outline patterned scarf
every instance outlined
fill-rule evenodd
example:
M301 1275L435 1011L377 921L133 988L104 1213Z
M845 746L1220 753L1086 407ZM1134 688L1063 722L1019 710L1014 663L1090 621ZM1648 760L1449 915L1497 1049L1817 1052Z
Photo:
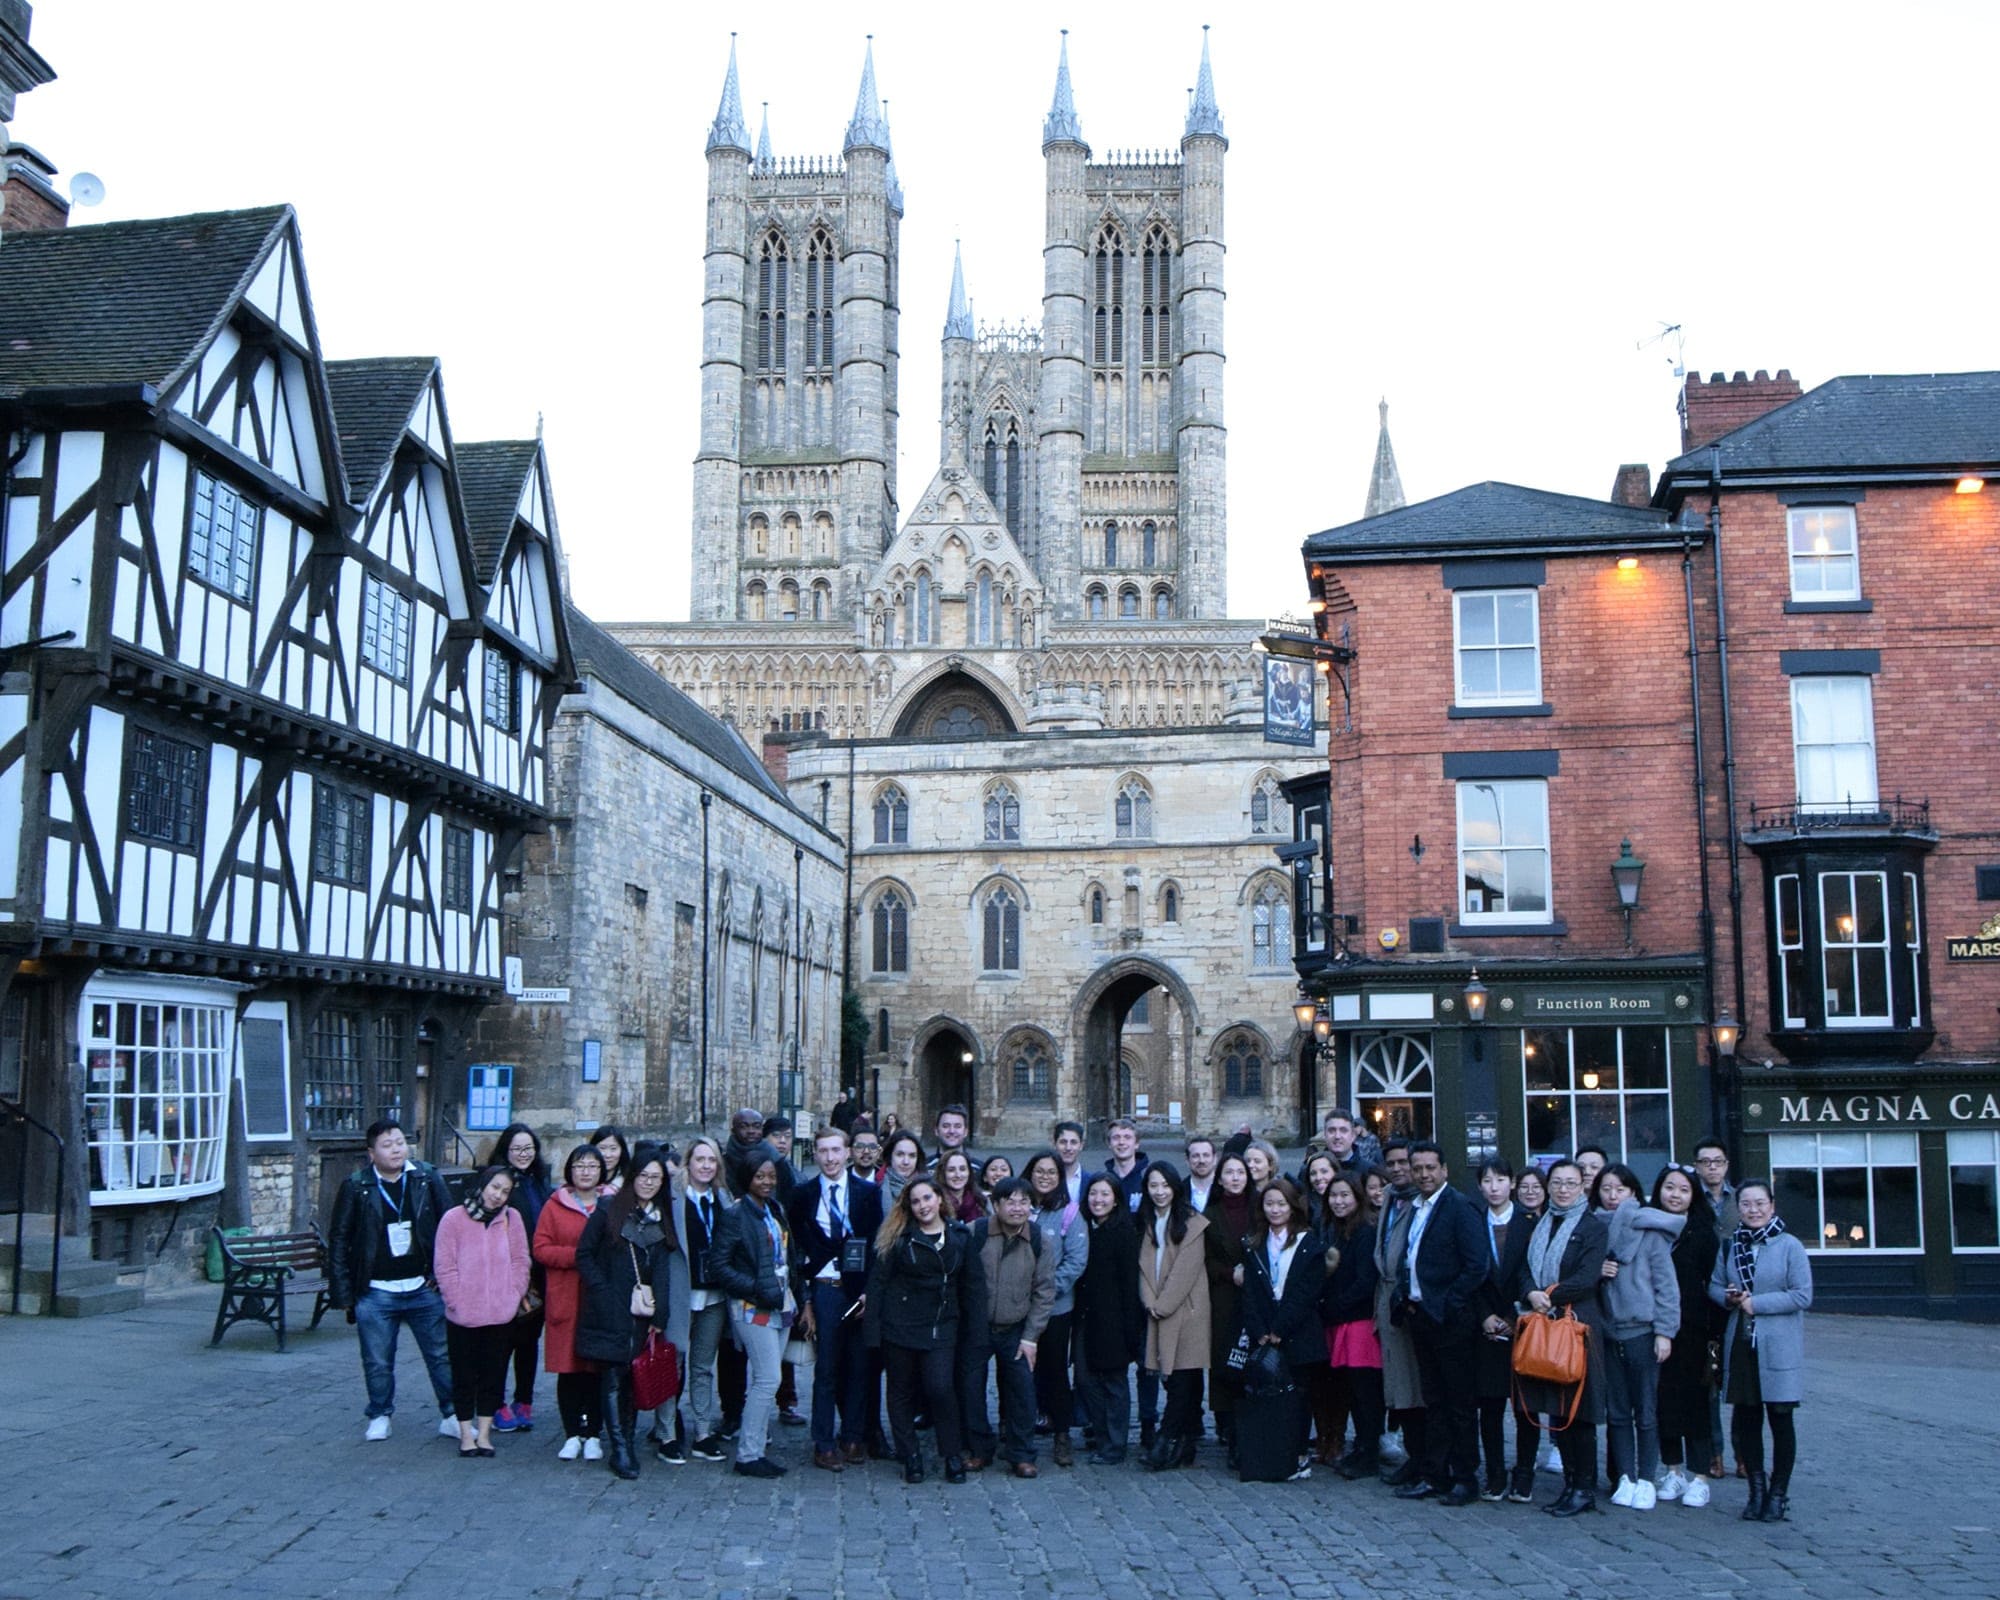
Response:
M1561 1262L1571 1237L1588 1210L1588 1201L1580 1196L1567 1206L1552 1204L1537 1224L1530 1240L1528 1255L1532 1286L1545 1289L1560 1280Z
M1735 1274L1740 1284L1747 1290L1753 1290L1758 1248L1771 1238L1787 1232L1782 1219L1775 1216L1762 1229L1753 1230L1746 1226L1737 1227L1731 1236L1732 1262Z

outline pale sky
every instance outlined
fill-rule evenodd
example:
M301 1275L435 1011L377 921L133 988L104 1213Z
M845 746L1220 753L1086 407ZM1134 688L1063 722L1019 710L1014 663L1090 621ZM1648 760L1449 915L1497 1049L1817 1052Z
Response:
M1667 321L1684 324L1689 370L1788 368L1808 386L1843 373L2000 369L1990 65L2000 54L2000 6L1981 4L1202 5L949 7L898 3L701 7L504 0L39 0L32 39L61 77L20 100L13 137L106 184L94 221L289 202L299 210L321 336L328 357L438 354L458 439L529 436L542 413L576 601L604 621L684 617L697 392L705 145L735 24L751 135L767 99L777 154L834 154L852 110L870 29L904 189L900 493L907 510L937 464L938 352L955 236L981 320L1039 320L1043 202L1040 137L1066 25L1079 114L1093 151L1177 146L1206 20L1228 138L1230 614L1258 619L1302 604L1301 539L1361 514L1382 396L1411 500L1491 478L1602 498L1622 460L1661 463L1678 450L1669 344L1634 348Z

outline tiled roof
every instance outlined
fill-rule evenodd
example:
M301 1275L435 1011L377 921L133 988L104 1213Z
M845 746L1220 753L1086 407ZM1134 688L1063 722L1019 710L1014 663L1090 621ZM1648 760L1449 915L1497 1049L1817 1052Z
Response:
M1966 373L1838 377L1714 441L1724 473L1845 470L1935 467L1948 469L2000 463L2000 371ZM1667 476L1708 472L1711 448L1706 446L1668 462Z
M1660 538L1674 532L1663 512L1490 481L1311 535L1304 546L1308 556L1369 554L1418 556L1584 544L1610 545L1637 538Z
M438 363L434 357L364 359L329 362L325 365L351 500L363 501L378 484Z
M539 448L534 440L517 441L486 441L456 444L455 454L477 579L489 586L493 581L519 506L522 490Z
M578 675L596 677L618 695L646 712L687 742L764 793L795 810L785 791L737 732L708 713L572 605L567 607L569 637Z
M215 331L223 313L248 282L274 234L292 220L290 206L8 233L0 273L0 397L16 397L29 390L148 383L164 391L175 384Z

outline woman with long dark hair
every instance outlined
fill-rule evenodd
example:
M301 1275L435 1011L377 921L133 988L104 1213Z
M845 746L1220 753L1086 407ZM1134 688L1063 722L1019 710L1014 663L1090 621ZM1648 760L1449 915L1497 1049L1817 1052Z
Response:
M1534 1228L1515 1288L1515 1299L1536 1312L1554 1316L1566 1309L1585 1325L1588 1351L1585 1381L1578 1387L1522 1379L1522 1404L1532 1414L1549 1416L1563 1464L1563 1495L1542 1509L1561 1518L1595 1511L1598 1470L1597 1429L1603 1418L1603 1324L1598 1302L1608 1238L1607 1219L1591 1211L1580 1166L1567 1158L1552 1165L1547 1176L1550 1207Z
M1145 1364L1163 1377L1166 1390L1165 1409L1157 1444L1145 1463L1149 1470L1164 1470L1193 1463L1200 1433L1201 1374L1210 1366L1210 1314L1204 1238L1210 1224L1190 1208L1184 1179L1172 1162L1154 1161L1144 1178L1139 1270L1140 1298L1149 1318Z
M1518 1311L1514 1290L1536 1220L1514 1202L1515 1181L1510 1163L1497 1159L1484 1163L1478 1171L1490 1268L1478 1302L1482 1338L1477 1350L1477 1392L1484 1471L1482 1500L1531 1503L1539 1428L1512 1403L1512 1335ZM1510 1472L1505 1449L1505 1422L1510 1409L1515 1413L1515 1454Z
M601 1124L589 1134L589 1143L598 1150L604 1165L603 1193L608 1198L616 1194L623 1186L630 1164L630 1148L622 1131L613 1124Z
M893 1205L900 1196L903 1188L924 1166L924 1154L921 1141L913 1131L899 1129L885 1138L883 1162L883 1185L885 1206Z
M1073 1343L1088 1428L1095 1440L1093 1465L1118 1465L1126 1458L1130 1425L1130 1369L1144 1354L1146 1314L1138 1292L1138 1237L1120 1184L1110 1174L1096 1173L1085 1182L1081 1204L1090 1231L1086 1263L1077 1284L1073 1324Z
M1227 1364L1240 1330L1238 1302L1246 1238L1253 1227L1255 1198L1244 1154L1231 1152L1219 1158L1205 1216L1210 1224L1203 1234L1205 1271L1210 1304L1210 1348L1209 1401L1219 1437L1233 1466L1235 1458L1236 1409L1243 1393L1242 1373ZM1151 1419L1142 1418L1141 1449L1150 1449L1154 1441Z
M1804 1315L1812 1301L1812 1279L1808 1252L1776 1213L1772 1188L1762 1179L1739 1183L1736 1196L1739 1224L1721 1244L1708 1288L1710 1300L1729 1312L1724 1342L1723 1394L1731 1408L1731 1435L1736 1458L1744 1467L1750 1492L1741 1519L1780 1522L1788 1518L1789 1485L1796 1461L1795 1411L1804 1398ZM1768 1422L1773 1446L1769 1474L1765 1472L1764 1429Z
M1332 1225L1323 1237L1327 1270L1320 1306L1334 1391L1330 1430L1333 1437L1343 1436L1348 1415L1354 1419L1355 1443L1332 1464L1342 1478L1355 1479L1378 1472L1384 1419L1381 1348L1374 1322L1374 1299L1378 1275L1374 1260L1376 1214L1365 1202L1365 1184L1342 1172L1329 1183L1326 1199Z
M501 1406L493 1421L495 1432L531 1431L533 1424L533 1406L538 1354L545 1324L542 1306L546 1296L543 1268L532 1264L529 1296L535 1308L512 1323L511 1359L514 1377L512 1402ZM538 1136L526 1124L513 1122L495 1140L490 1160L506 1166L514 1178L508 1203L521 1218L527 1238L533 1241L542 1209L552 1193L549 1170Z
M1320 1351L1297 1371L1296 1378L1308 1398L1314 1436L1314 1459L1318 1464L1332 1466L1344 1446L1344 1417L1336 1414L1336 1385L1320 1339ZM1302 1168L1297 1192L1305 1209L1305 1229L1324 1239L1330 1234L1333 1220L1326 1199L1331 1182L1340 1169L1331 1153L1323 1149L1311 1152Z
M867 1343L880 1349L885 1375L891 1437L907 1483L920 1483L926 1475L916 1417L926 1411L935 1429L948 1483L965 1483L967 1475L955 1380L957 1338L970 1259L969 1237L963 1225L953 1225L943 1210L942 1191L932 1178L920 1174L910 1178L878 1231L864 1317Z
M664 1213L667 1178L664 1156L653 1148L636 1151L626 1186L593 1211L577 1247L577 1263L583 1298L576 1339L577 1354L601 1364L600 1404L612 1472L623 1480L639 1476L635 1444L636 1407L630 1367L653 1327L665 1332L669 1310L670 1258L678 1248Z
M1307 1225L1307 1207L1297 1188L1287 1179L1278 1176L1267 1183L1258 1195L1257 1217L1245 1243L1244 1275L1239 1302L1244 1333L1253 1349L1272 1346L1303 1389L1311 1367L1327 1363L1324 1327L1319 1316L1319 1301L1325 1281L1324 1246ZM1300 1415L1294 1445L1298 1463L1293 1479L1309 1477L1312 1463L1305 1449L1305 1415Z
M1029 1158L1023 1169L1034 1205L1034 1220L1043 1235L1044 1251L1056 1254L1055 1299L1039 1343L1035 1368L1038 1413L1047 1419L1050 1428L1052 1459L1059 1468L1073 1464L1072 1430L1075 1406L1071 1375L1071 1344L1076 1284L1086 1266L1089 1246L1087 1223L1078 1204L1070 1201L1060 1158L1053 1149L1041 1149Z
M545 1363L556 1378L556 1396L565 1440L558 1452L559 1460L602 1458L599 1368L575 1351L575 1335L580 1315L581 1285L575 1256L584 1231L601 1198L602 1160L595 1146L584 1144L571 1151L564 1165L564 1184L542 1209L533 1242L533 1257L544 1273L546 1333Z
M760 1141L744 1156L745 1193L727 1217L710 1274L731 1296L733 1326L748 1363L748 1377L734 1470L744 1476L766 1478L782 1477L786 1469L768 1459L766 1453L788 1333L797 1316L798 1302L793 1244L783 1208L776 1200L783 1157L770 1143Z
M1672 1247L1672 1262L1679 1289L1680 1316L1667 1359L1659 1368L1658 1429L1661 1469L1657 1498L1698 1509L1709 1505L1712 1492L1705 1476L1714 1449L1710 1420L1710 1342L1721 1337L1723 1317L1706 1292L1720 1243L1714 1208L1698 1202L1700 1179L1695 1167L1670 1163L1657 1177L1650 1200L1654 1209L1686 1220Z
M461 1457L493 1457L492 1426L503 1392L513 1327L528 1286L531 1265L527 1236L519 1216L507 1202L514 1181L510 1168L498 1164L483 1169L470 1188L466 1200L439 1219L432 1266L445 1307Z

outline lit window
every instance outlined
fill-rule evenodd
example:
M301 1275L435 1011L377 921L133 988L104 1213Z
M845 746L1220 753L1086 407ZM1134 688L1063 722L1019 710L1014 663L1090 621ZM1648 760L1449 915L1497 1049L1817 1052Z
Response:
M1526 589L1497 591L1459 591L1455 596L1457 677L1456 702L1462 705L1493 704L1535 704L1541 700L1537 590Z
M362 661L396 681L407 682L409 677L413 606L409 597L371 574L364 579L362 626L360 646Z
M1840 1132L1771 1135L1770 1154L1775 1203L1787 1226L1810 1251L1920 1251L1923 1246L1917 1135L1913 1133Z
M1669 1158L1671 1149L1670 1032L1661 1027L1553 1027L1521 1031L1528 1155L1531 1162L1595 1144L1630 1165L1649 1183Z
M1793 507L1788 513L1791 599L1805 602L1851 600L1860 598L1855 513L1851 506Z
M234 1006L178 1002L165 991L150 987L122 996L94 983L86 990L81 1023L82 1045L87 1071L84 1105L91 1199L97 1204L180 1198L215 1192L222 1186Z
M1820 876L1823 973L1827 1027L1889 1026L1891 1022L1889 926L1887 876L1881 872L1827 872Z
M1550 915L1550 856L1546 782L1541 780L1477 780L1457 784L1458 840L1463 919L1469 922L1546 922Z
M1864 675L1798 676L1792 679L1793 722L1798 803L1801 809L1836 811L1872 811L1878 802L1872 711L1872 685Z
M1020 944L1020 906L1010 891L1003 887L992 890L983 907L982 967L987 972L1018 972L1021 967Z
M906 795L900 788L893 785L882 791L873 804L873 840L876 845L908 844L909 807Z
M233 488L205 474L197 473L188 529L187 571L204 583L243 601L248 599L252 585L262 507L238 494Z

